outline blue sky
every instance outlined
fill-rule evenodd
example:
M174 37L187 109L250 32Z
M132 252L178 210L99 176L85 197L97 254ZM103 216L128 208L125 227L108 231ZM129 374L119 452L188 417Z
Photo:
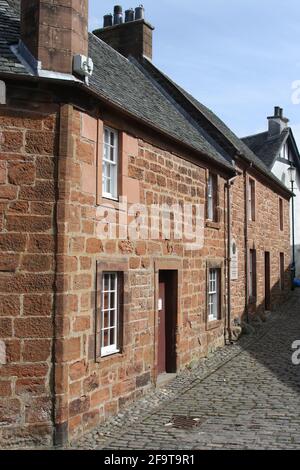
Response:
M146 20L155 26L153 62L174 80L220 116L240 137L262 131L266 129L266 117L272 113L275 105L283 106L285 114L289 119L300 147L300 104L292 104L292 83L298 80L300 89L300 0L211 0L207 1L185 0L143 0L146 13ZM118 2L109 0L90 0L90 31L102 25L102 18L105 13L110 13ZM125 9L140 5L128 0L119 3Z

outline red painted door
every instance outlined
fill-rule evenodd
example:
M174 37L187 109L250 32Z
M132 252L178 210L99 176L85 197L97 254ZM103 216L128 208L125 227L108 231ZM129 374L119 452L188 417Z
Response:
M158 313L158 374L165 373L166 371L166 304L165 300L166 290L166 286L165 282L160 282L159 285Z

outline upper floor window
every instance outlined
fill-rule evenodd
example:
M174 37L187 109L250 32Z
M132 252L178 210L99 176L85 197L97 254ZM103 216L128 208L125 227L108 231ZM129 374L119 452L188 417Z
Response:
M248 209L249 221L255 221L255 182L253 179L249 179L248 186Z
M283 201L280 197L279 200L279 222L280 230L283 231L284 227L284 222L283 205Z
M221 273L220 269L213 268L209 270L209 275L208 298L208 321L217 321L220 317L221 293L220 285Z
M118 149L119 145L118 140L118 132L110 128L106 127L104 129L103 162L102 171L102 196L112 199L116 199L118 195Z
M217 202L218 194L218 182L217 175L215 175L211 173L209 173L207 188L207 219L211 221L217 222L218 215L217 208L218 200Z

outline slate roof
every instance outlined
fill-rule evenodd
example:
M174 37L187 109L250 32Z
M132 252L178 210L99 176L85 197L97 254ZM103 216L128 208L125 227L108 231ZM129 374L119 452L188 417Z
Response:
M263 159L253 151L253 149L247 145L247 143L234 134L222 120L208 108L183 89L167 76L156 67L148 59L144 58L143 62L148 73L152 74L156 81L157 81L161 84L159 85L168 87L170 84L174 88L194 106L199 112L205 120L211 124L212 128L216 128L238 152L242 153L246 160L254 165L260 171L282 187L286 189L282 183L270 170ZM173 96L175 96L173 91Z
M135 116L162 130L162 131L192 147L196 150L206 154L214 160L232 170L232 166L201 134L201 130L187 120L184 116L157 88L142 72L134 63L125 58L101 40L92 34L89 34L89 53L94 62L94 72L90 80L90 87L100 95L125 109Z
M250 148L231 131L215 114L167 77L152 65L154 71L175 87L180 95L191 103L198 114L196 120L189 116L177 102L159 86L157 78L149 76L149 69L146 74L146 62L151 62L145 60L145 69L133 59L128 60L94 35L89 33L89 54L94 62L94 72L89 85L90 89L99 96L109 101L134 116L171 137L185 144L204 155L233 173L234 169L231 158L225 147L221 148L214 134L207 126L207 122L221 134L221 138L226 140L249 161L263 173L284 188L281 182L275 178L265 164L252 152ZM0 73L31 75L31 72L24 67L10 49L10 45L17 43L20 35L19 14L19 0L0 0ZM198 117L206 121L204 126Z
M242 138L243 142L263 161L266 166L270 169L272 168L275 160L277 158L282 146L288 138L290 133L290 128L287 128L282 131L280 135L269 138L268 132L265 132L250 136Z

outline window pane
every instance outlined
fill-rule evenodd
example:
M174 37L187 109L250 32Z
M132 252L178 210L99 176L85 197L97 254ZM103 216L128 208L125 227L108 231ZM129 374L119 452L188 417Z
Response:
M108 328L109 326L109 312L107 311L105 311L103 315L104 316L103 323L103 328Z
M114 274L111 275L111 280L110 289L113 291L115 291L116 287L116 275Z
M116 326L115 322L116 318L116 314L115 314L116 312L112 310L110 313L110 322L109 326L111 327L115 327Z
M116 301L116 297L115 293L111 293L110 296L110 308L113 309L114 309L116 305L115 306Z
M104 292L103 299L103 310L105 310L109 309L109 294L106 292Z
M108 331L110 330L103 330L103 347L105 347L109 346L109 338Z
M112 146L110 149L110 159L113 163L114 162L115 150Z
M107 194L111 194L111 182L110 178L106 178L106 186L105 184L106 188L106 192Z
M110 144L113 148L115 144L115 136L113 132L111 132L110 135Z
M106 292L109 288L109 275L105 274L104 277L104 289Z
M212 311L213 309L212 313L214 318L217 318L217 294L214 294L213 297L213 307Z
M116 336L115 338L116 334L115 336L116 329L115 328L111 328L113 329L110 329L110 345L112 345L116 344Z

